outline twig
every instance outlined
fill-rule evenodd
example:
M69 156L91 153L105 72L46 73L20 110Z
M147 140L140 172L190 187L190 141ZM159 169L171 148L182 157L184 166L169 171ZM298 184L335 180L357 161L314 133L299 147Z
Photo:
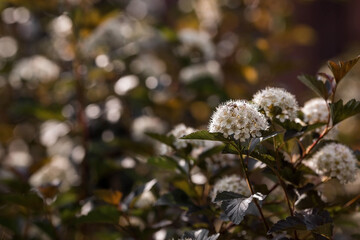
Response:
M238 151L240 159L241 166L243 171L244 172L246 181L248 186L250 190L252 195L256 194L255 193L250 182L247 170L246 171L246 166L244 164L244 160L242 156L241 152L236 146L236 148ZM258 199L254 199L254 202L259 211L261 217L265 228L267 233L269 231L269 227L267 222L265 218L261 208L257 200ZM248 156L247 157L248 159Z

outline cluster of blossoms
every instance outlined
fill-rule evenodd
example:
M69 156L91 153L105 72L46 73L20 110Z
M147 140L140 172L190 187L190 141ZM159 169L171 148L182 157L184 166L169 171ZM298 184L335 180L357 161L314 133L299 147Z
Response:
M331 177L336 178L343 184L354 181L356 177L356 158L350 149L346 146L341 144L335 143L330 143L322 148L309 160L309 164L318 174Z
M295 96L288 92L284 89L278 88L271 88L269 87L265 89L258 92L254 95L252 100L256 105L264 110L267 117L272 118L276 118L282 122L286 120L290 120L290 121L294 120L297 116L298 108L298 104ZM274 108L278 108L282 112L276 112L278 111Z
M218 180L213 187L210 196L213 203L217 195L218 194L222 192L227 191L237 193L245 196L249 196L252 194L251 193L245 180L236 175L230 175Z
M327 123L329 115L329 112L327 104L325 100L321 98L313 98L305 103L303 108L301 110L304 114L304 121L308 123L308 124L323 123ZM326 136L326 139L334 139L336 138L338 133L337 128L333 128ZM315 129L316 132L320 134L324 130L325 126Z
M218 107L212 116L209 126L209 132L218 132L222 133L224 137L233 136L235 140L239 140L243 142L247 139L251 137L257 137L261 136L261 130L267 130L269 126L264 115L259 112L256 106L245 101L239 100L231 100L223 104Z
M183 124L178 124L166 135L169 136L174 136L174 139L175 138L173 143L174 147L178 150L187 147L188 143L189 144L196 148L203 147L205 141L199 140L195 140L179 139L184 136L192 133L198 130L195 129L190 127L188 127ZM172 153L172 149L168 146L162 143L159 147L159 153L163 155L167 155Z
M175 126L173 130L172 130L166 135L170 136L172 136L171 135L175 137L174 145L176 149L186 148L187 144L191 144L195 146L199 146L203 145L203 141L199 140L194 140L178 139L184 136L192 133L198 130L195 129L190 127L188 127L183 124L179 124Z

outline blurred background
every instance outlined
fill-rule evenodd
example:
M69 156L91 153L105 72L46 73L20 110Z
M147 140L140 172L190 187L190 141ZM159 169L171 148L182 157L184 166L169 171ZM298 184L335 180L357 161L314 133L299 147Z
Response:
M301 105L316 96L297 80L297 75L304 73L311 74L326 70L326 61L351 59L360 53L360 0L280 0L274 1L250 0L38 0L0 0L0 192L23 191L44 186L56 186L57 190L67 196L80 195L79 199L85 199L95 188L117 189L126 195L138 184L151 178L154 174L144 164L146 157L157 152L157 145L145 135L146 131L166 134L176 124L182 123L198 129L205 128L214 108L223 101L236 98L249 99L256 91L268 86L283 87L295 95ZM360 100L360 65L358 64L340 85L338 96L346 100L353 98ZM359 117L352 117L340 128L340 140L354 148L360 148L360 133ZM12 214L3 213L2 219L11 219Z

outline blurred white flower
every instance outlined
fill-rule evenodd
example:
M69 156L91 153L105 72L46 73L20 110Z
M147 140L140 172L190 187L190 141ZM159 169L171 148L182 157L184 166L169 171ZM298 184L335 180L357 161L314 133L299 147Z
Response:
M49 147L53 145L57 142L60 137L64 136L70 132L70 128L66 123L55 120L49 120L41 124L40 129L40 142L45 146Z
M300 110L304 113L304 121L308 123L308 124L323 123L327 123L329 115L329 112L327 104L325 100L321 98L314 98L304 103L304 107ZM338 134L338 130L336 126L326 135L325 139L334 139L336 138ZM325 126L318 128L314 130L318 133L321 134L325 128Z
M8 154L5 159L4 164L4 165L13 167L17 167L21 168L24 167L28 167L32 164L33 160L33 159L29 152L29 148L26 142L22 139L14 139L14 140L10 142L8 149Z
M97 27L94 31L83 43L81 48L83 53L87 56L97 56L101 52L107 52L115 50L119 50L118 53L123 56L128 56L138 53L140 45L153 44L157 41L150 41L150 40L155 40L155 32L148 26L135 19L123 14L114 17L106 21Z
M10 74L10 82L13 87L21 87L21 79L26 80L32 83L45 82L51 81L57 79L60 73L60 69L58 65L52 61L43 56L39 55L34 55L34 56L27 58L22 59L15 65Z
M60 184L60 190L65 191L72 186L78 185L80 181L80 177L73 165L71 163L69 159L61 156L54 156L49 163L45 165L37 171L30 177L29 182L33 187L37 187L48 184Z
M144 191L146 192L142 193L136 201L134 206L137 208L146 208L150 207L156 202L156 198L155 197L151 191Z
M162 134L166 131L167 125L167 124L160 119L156 117L153 117L144 115L137 118L132 122L131 131L132 136L134 140L141 141L148 141L151 139L144 133L149 132L161 134Z
M227 191L237 193L247 197L251 195L251 193L245 180L241 178L237 175L230 175L218 180L213 187L212 192L211 190L210 196L213 203L217 195L218 194L222 192Z
M136 74L142 74L146 76L159 76L165 72L166 70L166 66L165 62L153 54L143 54L141 55L131 62L130 67L131 71Z
M57 17L51 21L50 26L50 31L54 34L60 37L65 37L71 34L72 32L72 26L73 26L71 18L64 14Z
M309 166L315 170L320 175L329 177L336 178L343 184L354 181L356 176L357 169L356 164L357 161L351 149L344 145L336 143L331 143L326 145L316 152L312 158L308 162Z
M209 126L209 132L218 132L222 133L224 137L233 136L236 140L240 139L243 143L247 139L251 137L261 137L261 130L267 130L269 126L266 120L265 116L258 111L256 106L247 102L240 100L231 100L219 106L213 114Z
M8 36L3 36L5 37L0 37L0 59L3 58L9 58L13 56L17 53L18 47L16 40L12 37Z
M182 29L178 34L178 38L182 44L178 50L180 55L185 56L190 56L194 61L198 61L201 59L210 60L214 59L215 55L215 47L211 40L211 38L209 34L203 31L197 31L193 29Z
M182 69L180 72L180 80L186 83L190 83L200 79L203 78L208 77L214 80L214 82L221 84L223 79L223 73L222 73L220 64L216 61L209 61L204 64L202 63L191 65Z
M216 29L221 20L221 14L219 1L215 0L197 0L194 5L195 5L194 9L202 27L209 30L209 31L214 30Z
M226 167L231 167L236 165L236 159L237 161L236 155L232 154L228 154L218 153L206 158L205 159L207 167L210 171L214 172Z
M276 118L283 122L286 120L290 120L290 121L294 120L297 116L298 108L298 104L295 96L285 90L285 89L269 87L256 93L253 97L253 102L265 111L267 117L272 118ZM274 107L280 108L281 112L279 113L274 113Z
M139 80L137 76L135 75L128 75L121 77L114 85L114 92L121 96L122 95L124 95L129 91L133 89L138 86L139 82Z

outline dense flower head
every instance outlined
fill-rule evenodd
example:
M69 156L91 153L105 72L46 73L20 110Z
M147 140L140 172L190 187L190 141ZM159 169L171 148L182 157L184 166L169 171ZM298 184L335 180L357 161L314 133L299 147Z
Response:
M272 118L276 118L283 122L286 120L294 120L297 116L298 108L298 104L295 96L284 89L278 88L269 87L256 93L253 97L253 102L258 106L264 110L267 117ZM282 111L279 114L274 108L276 107Z
M251 193L245 180L234 174L234 175L227 176L220 179L216 182L210 194L211 199L214 203L214 201L217 195L218 194L222 192L227 191L237 193L245 196L249 196L252 194Z
M305 103L301 110L304 114L304 121L308 123L309 124L322 123L326 123L328 120L329 115L329 111L325 100L321 98L313 98L306 102ZM326 136L325 138L328 139L334 139L338 136L338 130L335 126ZM324 130L325 126L315 129L316 132L320 134Z
M325 176L336 178L343 184L354 181L356 176L356 162L357 162L356 158L352 152L347 146L337 143L330 143L322 148L310 159L309 164L318 174Z
M233 136L236 140L240 139L243 143L247 139L251 137L258 137L262 135L260 131L268 129L268 124L264 115L259 112L256 106L245 101L239 100L231 100L219 106L213 114L209 126L209 132L218 132L222 133L226 137Z
M328 119L329 112L328 111L327 104L325 100L321 98L313 98L305 103L303 108L301 109L304 114L304 121L308 122L309 124L320 123L326 123Z

